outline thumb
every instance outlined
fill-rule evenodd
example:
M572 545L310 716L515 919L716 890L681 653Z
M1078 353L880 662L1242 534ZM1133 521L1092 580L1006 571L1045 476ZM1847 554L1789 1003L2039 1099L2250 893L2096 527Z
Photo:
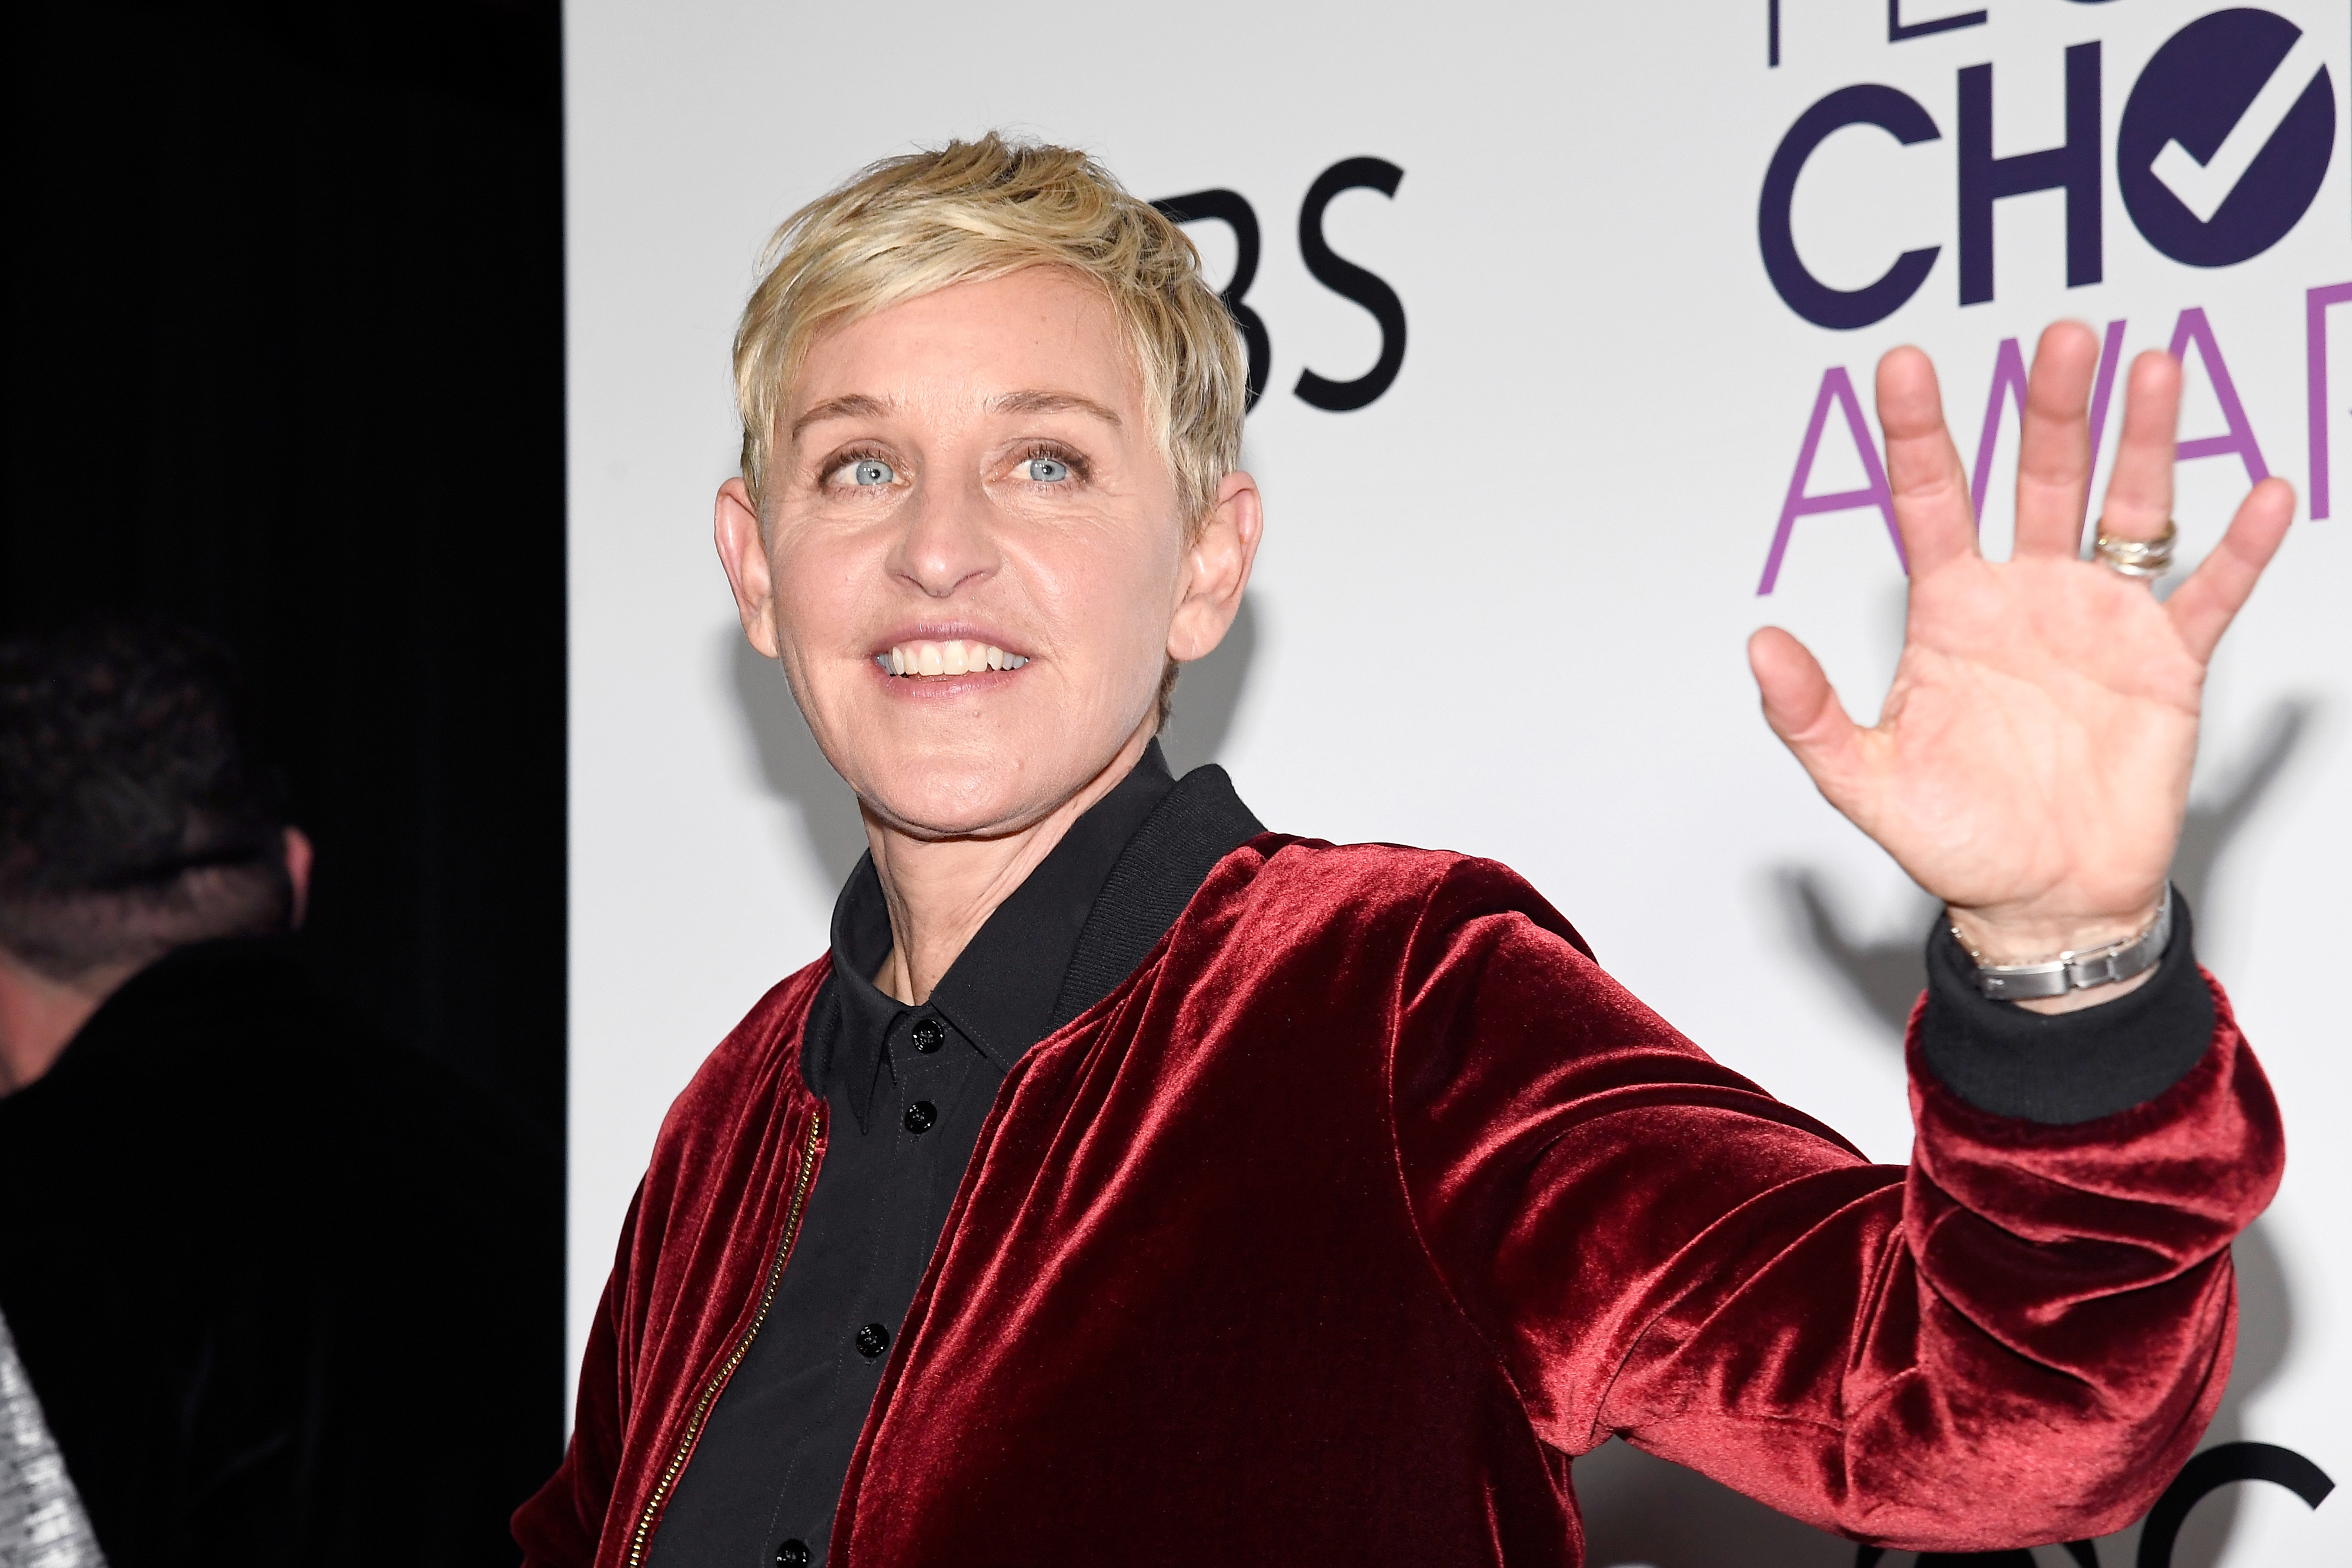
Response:
M1753 634L1747 648L1767 723L1798 758L1824 797L1842 810L1848 810L1857 793L1863 765L1859 729L1847 715L1817 660L1794 636L1778 627L1766 627Z

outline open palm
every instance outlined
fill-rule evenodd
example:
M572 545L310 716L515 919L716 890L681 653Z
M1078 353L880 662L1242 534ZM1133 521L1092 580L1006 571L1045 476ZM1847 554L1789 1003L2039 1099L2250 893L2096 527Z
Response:
M1917 349L1895 350L1878 366L1877 396L1896 516L1911 569L1905 646L1878 725L1865 729L1851 721L1811 653L1777 627L1757 632L1748 650L1768 719L1830 801L1882 845L1924 889L1945 901L1979 951L2001 961L2038 958L2130 936L2158 907L2186 810L2205 669L2217 643L2284 536L2295 498L2283 480L2265 480L2245 498L2219 548L2164 602L2142 583L2079 556L2092 461L2085 405L2099 344L2087 326L2053 325L2038 347L2022 420L2014 552L2005 563L1980 555L1967 477L1944 423L1933 366ZM2100 526L2111 537L2145 540L2161 535L2170 515L2180 367L2153 351L2132 366L2120 445Z

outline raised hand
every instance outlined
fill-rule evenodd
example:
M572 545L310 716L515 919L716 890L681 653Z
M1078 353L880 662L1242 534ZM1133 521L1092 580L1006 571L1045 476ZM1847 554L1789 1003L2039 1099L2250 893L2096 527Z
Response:
M2130 936L2155 915L2184 817L2196 747L2202 680L2214 648L2283 539L2295 505L2292 487L2273 477L2249 493L2220 545L2164 602L2144 583L2078 556L2091 468L2086 402L2099 344L2088 327L2068 321L2049 328L2038 346L2022 420L2014 552L2005 563L1979 554L1967 477L1944 423L1933 365L1916 348L1894 350L1878 365L1877 397L1896 516L1911 567L1905 647L1878 725L1866 730L1851 721L1814 657L1785 630L1759 630L1748 646L1767 718L1830 801L1882 845L1924 889L1945 901L1962 934L1989 961L2027 962ZM2132 365L2118 453L2099 526L2112 538L2154 539L2169 520L2180 369L2168 355L2148 351Z

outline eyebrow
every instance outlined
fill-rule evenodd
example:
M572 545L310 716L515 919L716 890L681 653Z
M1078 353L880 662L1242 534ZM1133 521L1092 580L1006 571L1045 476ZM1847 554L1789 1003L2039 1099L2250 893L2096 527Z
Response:
M1024 390L1001 394L989 400L987 406L992 412L1012 413L1081 413L1091 416L1116 429L1121 426L1122 421L1116 412L1090 399L1073 393L1039 390Z
M811 407L793 421L790 429L790 439L795 443L809 426L830 420L877 416L887 411L882 401L866 394L855 393L828 399Z
M998 394L985 404L992 413L1023 414L1076 413L1090 415L1117 430L1123 421L1115 411L1079 394L1036 389L1028 389ZM812 406L792 422L789 437L795 444L807 428L830 420L876 417L887 413L888 405L869 394L852 393L828 399Z

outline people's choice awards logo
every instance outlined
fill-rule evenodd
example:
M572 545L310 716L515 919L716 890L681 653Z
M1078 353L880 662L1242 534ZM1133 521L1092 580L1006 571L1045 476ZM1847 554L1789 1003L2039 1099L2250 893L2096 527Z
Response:
M1784 305L1812 325L1843 332L1874 326L1920 294L1949 248L1962 308L1996 299L1995 231L2011 198L2048 192L2063 195L2063 255L2008 253L2006 266L2062 268L2069 288L2102 283L2106 276L2105 171L2139 242L2182 268L2233 267L2269 252L2309 217L2330 172L2337 130L2336 84L2315 40L2294 21L2268 10L2237 6L2197 17L2165 38L2133 78L2107 146L2104 42L2064 47L2058 94L2064 129L2061 141L1996 153L2017 140L1998 128L2021 119L2016 72L2006 60L1960 66L1945 121L1911 94L1878 82L1841 86L1814 100L1783 132L1761 180L1757 232L1765 273ZM1958 198L1952 244L1894 251L1878 278L1860 288L1837 289L1814 277L1799 253L1790 214L1804 167L1832 134L1853 126L1874 127L1917 156L1952 156ZM2134 313L2147 329L2170 321L2169 337L2157 339L2210 393L2222 428L2182 431L2179 460L2233 459L2253 485L2273 471L2222 346L2242 329L2186 300L2152 309L2144 298L2133 311L2116 300L2105 323L2088 418L2095 456L2106 432ZM1903 552L1885 472L1848 366L1823 371L1757 589L1774 592L1798 522L1808 517L1872 507L1881 513L1898 563ZM2277 299L2303 332L2295 371L2307 425L2307 516L2328 517L2337 409L2328 393L2330 313L2352 309L2352 280L2302 277ZM2021 419L2026 374L2021 343L2007 337L1999 344L1978 438L1970 490L1980 516L1990 492L1994 457L2005 420ZM1985 10L1906 23L1899 3L1889 9L1888 45L1988 26ZM1865 484L1815 494L1811 476L1823 450L1851 442ZM2276 380L2275 349L2255 374ZM1776 30L1768 67L1780 65Z
M2311 39L2287 19L2263 10L2234 9L2202 17L2181 29L2158 50L2136 82L2122 117L2116 151L2119 193L2136 227L2151 246L2175 261L2203 267L2229 267L2258 256L2285 236L2313 203L2327 172L2336 133L2334 84Z
M2181 28L2157 51L2132 86L2117 132L2114 162L2123 204L2146 243L2170 260L2202 268L2232 266L2269 250L2304 218L2326 177L2336 137L2335 82L2299 26L2273 12L2242 7L2208 15ZM2105 279L2102 43L2069 46L2063 59L2064 140L2054 145L1998 156L1995 65L1971 64L1957 71L1951 122L1958 189L1957 279L1960 305L1986 304L1996 297L1994 233L2001 204L2013 197L2062 190L2065 198L2064 280L2071 288ZM1793 197L1805 166L1830 135L1850 126L1875 127L1906 147L1945 140L1945 128L1920 100L1889 85L1867 82L1839 88L1812 103L1783 134L1762 178L1757 238L1767 276L1784 304L1809 323L1840 331L1867 328L1895 313L1925 285L1944 246L1903 252L1873 284L1838 290L1816 278L1799 254L1792 227ZM1921 35L1917 28L1890 27L1890 45ZM1979 13L1943 20L1954 26L1982 26Z

